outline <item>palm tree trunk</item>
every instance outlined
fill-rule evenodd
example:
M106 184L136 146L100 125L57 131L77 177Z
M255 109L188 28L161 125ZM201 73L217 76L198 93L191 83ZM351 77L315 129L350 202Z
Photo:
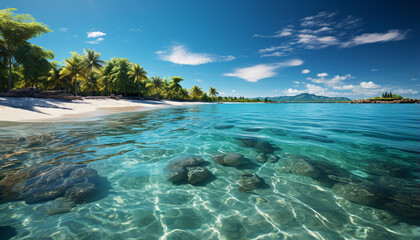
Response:
M9 73L8 86L8 90L12 89L11 88L12 78L12 66L11 57L9 54L8 58L9 64Z
M75 96L78 96L77 89L77 75L75 75Z
M90 80L90 95L92 95L92 75L93 67L92 65L89 78Z
M139 95L139 99L141 97L140 86L140 82L138 80L138 87Z

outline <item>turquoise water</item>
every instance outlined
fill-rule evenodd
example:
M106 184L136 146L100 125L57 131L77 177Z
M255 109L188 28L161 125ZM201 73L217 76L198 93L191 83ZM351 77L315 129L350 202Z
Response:
M0 123L0 172L2 176L46 165L73 164L85 164L109 180L110 190L97 200L77 205L61 213L53 214L47 210L53 201L30 204L20 201L6 201L0 205L0 226L12 226L16 231L15 239L418 239L420 235L419 221L383 207L354 203L308 175L291 172L278 171L285 162L303 159L331 164L360 178L375 179L382 177L404 181L414 185L414 196L418 196L420 152L420 105L369 104L365 105L337 104L209 104L112 115L82 120L69 120L51 123ZM198 185L170 183L164 169L170 161L190 154L202 157L213 176ZM241 139L246 138L268 143L276 149L272 153L280 158L277 163L261 163L256 160L262 149L241 145ZM245 166L234 168L220 165L213 160L212 155L231 152L243 154L250 162ZM265 182L264 186L249 192L239 191L238 179L243 172L255 173Z

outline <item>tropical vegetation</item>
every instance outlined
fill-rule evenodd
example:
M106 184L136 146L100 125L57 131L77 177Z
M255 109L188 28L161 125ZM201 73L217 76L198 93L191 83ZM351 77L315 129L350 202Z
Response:
M207 93L195 85L189 90L180 85L184 78L177 76L172 76L168 79L159 76L149 77L146 70L138 63L134 63L125 58L113 58L108 61L104 61L99 53L92 49L84 49L83 54L72 52L70 57L65 59L63 65L54 60L54 54L51 50L32 44L29 40L51 31L46 24L37 22L31 15L15 13L16 9L10 8L8 9L0 10L0 92L5 92L11 89L16 89L28 87L36 87L38 91L53 90L62 90L70 94L85 96L92 95L107 95L111 94L145 98L180 100L240 102L259 102L259 99L249 99L242 97L221 97L215 88L211 87Z

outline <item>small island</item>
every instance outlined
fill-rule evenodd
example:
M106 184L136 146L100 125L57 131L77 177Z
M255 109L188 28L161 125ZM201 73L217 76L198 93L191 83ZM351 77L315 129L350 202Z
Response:
M375 96L377 97L365 99L360 99L351 101L350 103L383 103L387 104L406 103L420 103L420 99L416 99L404 98L404 97L400 95L394 94L391 92L384 92L381 97Z

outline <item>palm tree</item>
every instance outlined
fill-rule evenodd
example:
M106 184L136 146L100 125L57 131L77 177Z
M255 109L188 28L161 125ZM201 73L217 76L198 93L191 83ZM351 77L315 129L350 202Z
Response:
M184 80L184 79L180 77L174 76L175 77L170 77L171 79L170 84L170 88L174 90L176 92L180 91L182 89L182 85L181 87L180 82Z
M132 68L131 69L128 73L130 78L134 79L134 82L138 84L138 89L139 97L141 97L140 81L141 82L143 81L143 79L147 79L147 72L143 70L143 66L142 68L139 64L133 64Z
M66 77L69 77L74 78L75 86L75 95L78 96L77 88L78 89L77 75L81 73L84 67L82 63L82 60L79 55L75 52L71 53L73 54L71 58L65 59L66 66L62 68L60 72L61 76L60 79L62 79Z
M203 93L203 91L197 86L195 85L189 90L191 94L191 97L195 100L199 100L201 97Z
M178 94L178 96L182 99L189 99L189 94L187 89L183 88L182 87Z
M114 65L112 62L108 62L106 66L104 67L103 68L101 75L101 76L98 80L98 81L100 85L100 90L105 92L109 95L111 91L110 92L111 85L110 87L111 81L111 74L114 67Z
M164 84L163 80L160 77L156 76L158 77L153 77L151 78L151 82L147 84L147 86L152 88L156 91L158 100L160 97L160 90L164 90Z
M102 66L107 62L104 61L99 59L100 55L100 53L97 53L93 50L87 49L89 50L85 49L84 50L85 55L83 57L83 64L89 75L90 85L90 95L92 95L92 74L94 70L100 73L101 73L102 69L101 71Z
M210 87L209 91L209 95L214 98L219 94L215 88L214 87Z
M54 62L52 62L51 65L51 69L46 77L48 87L54 89L55 87L60 90L61 90L61 87L64 87L63 80L61 77L60 71L64 68L58 65Z

